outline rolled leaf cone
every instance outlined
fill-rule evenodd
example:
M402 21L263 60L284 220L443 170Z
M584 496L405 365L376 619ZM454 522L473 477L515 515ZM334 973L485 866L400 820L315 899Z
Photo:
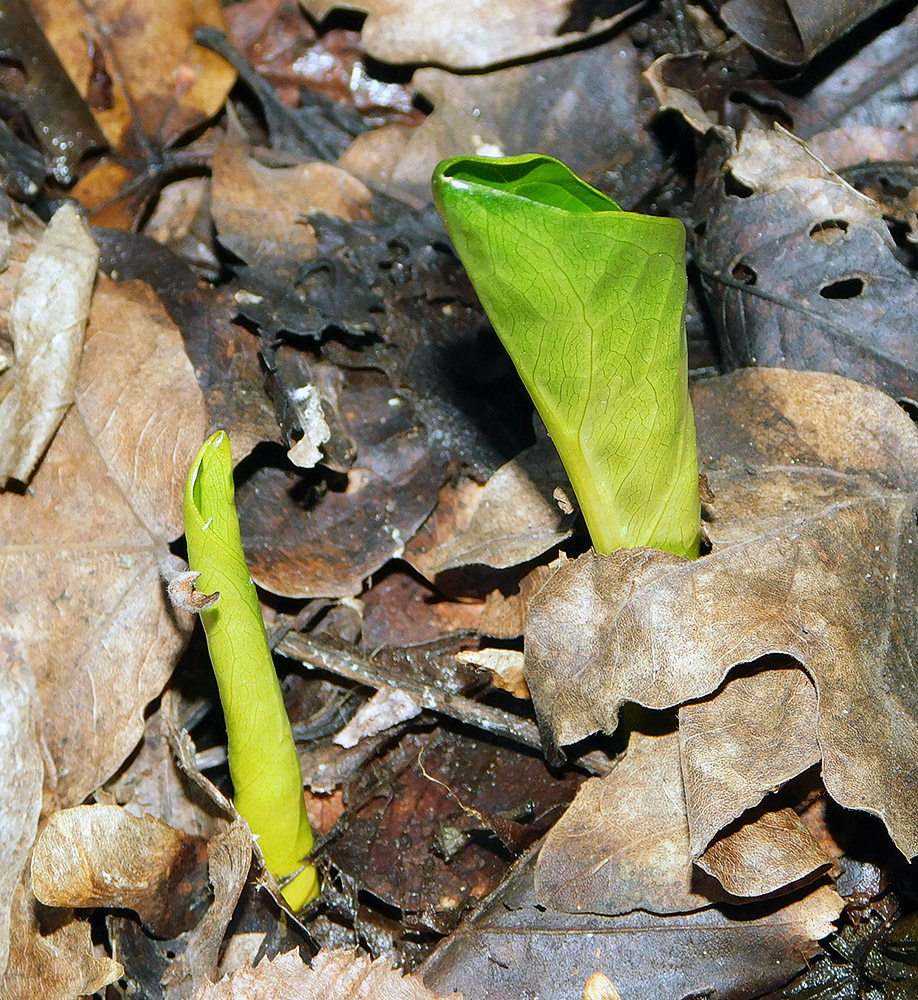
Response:
M621 547L650 546L691 558L697 557L700 537L700 509L694 421L688 391L684 311L686 288L684 227L678 220L627 213L549 156L529 155L499 159L460 157L440 162L433 176L434 196L450 235L493 326L503 342L556 445L578 499L596 550L607 553Z
M184 497L184 513L189 566L200 575L195 584L201 592L221 594L217 605L200 613L224 711L228 742L228 760L236 807L256 836L269 872L280 881L300 869L313 846L313 836L305 807L301 770L254 586L243 553L234 496L229 438L220 430L206 441L189 470ZM296 910L318 894L317 874L309 865L283 888L283 896Z

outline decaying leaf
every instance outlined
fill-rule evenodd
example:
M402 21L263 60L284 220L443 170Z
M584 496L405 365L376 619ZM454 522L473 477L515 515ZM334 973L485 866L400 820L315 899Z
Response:
M442 473L432 461L426 437L403 398L393 395L390 385L378 372L352 372L339 398L347 433L356 442L357 454L345 485L319 492L309 480L280 468L263 468L239 488L237 497L243 541L254 580L268 591L287 596L352 596L360 592L365 578L402 550L404 544L433 508Z
M0 759L5 763L0 775L0 981L7 966L10 932L10 911L15 891L37 831L42 802L42 785L43 767L28 683L23 667L11 662L0 671Z
M211 210L220 241L251 266L265 268L292 283L296 282L305 262L314 256L317 244L314 231L305 219L309 214L319 212L351 219L361 215L371 196L365 185L338 167L320 162L273 169L264 166L251 157L248 147L231 133L219 146L214 156L211 196Z
M586 781L568 811L548 833L536 865L535 882L538 900L550 908L567 912L594 912L613 916L641 909L654 913L686 913L734 897L757 897L783 890L824 873L831 862L795 815L786 809L758 814L719 839L697 862L692 858L680 760L680 744L678 732L652 737L633 732L626 753L607 776Z
M208 985L193 995L193 1000L269 1000L295 997L299 1000L438 1000L417 975L405 976L393 967L387 958L373 960L346 950L322 950L314 958L310 966L295 952L289 952L272 959L265 959L255 966L247 964L216 984Z
M565 486L571 492L566 473L553 443L543 431L537 443L500 467L484 485L464 484L451 489L460 497L460 505L452 504L441 494L441 501L423 528L405 548L404 558L431 581L440 572L461 566L481 564L497 568L506 568L532 560L570 535L572 519L560 510L553 494L556 487Z
M907 857L918 853L918 819L913 806L918 788L918 694L913 664L918 646L918 625L912 612L918 596L918 431L891 399L872 389L835 376L777 370L749 370L699 384L693 393L702 463L715 495L715 519L708 525L715 551L693 563L649 549L620 550L607 558L588 553L559 570L531 602L526 637L527 679L543 729L561 745L599 730L614 731L620 705L631 700L652 708L666 708L711 694L735 665L779 652L797 659L815 683L818 701L815 724L827 791L840 804L879 816Z
M811 881L828 870L832 862L792 810L785 807L759 816L717 839L696 862L700 868L717 879L727 892L736 897L759 897L782 891L803 881Z
M794 64L804 63L871 14L889 4L890 0L837 0L829 7L822 7L800 0L729 0L720 8L720 15L726 24L752 46L783 62Z
M10 310L9 329L15 353L15 363L0 383L0 488L11 479L27 482L73 400L99 255L98 249L75 208L66 204L56 212L22 270Z
M587 780L568 810L547 835L536 865L535 883L538 902L554 910L620 915L639 909L658 914L691 912L726 898L715 882L694 870L689 848L688 827L682 785L677 732L653 738L633 732L626 755L606 777Z
M193 43L194 28L206 24L226 28L218 0L129 0L101 0L90 6L77 0L40 0L35 6L38 20L69 75L92 106L97 121L112 147L131 154L145 149L146 137L155 137L166 147L185 132L219 111L236 76L231 67L215 54ZM93 101L89 92L92 80L99 75L92 63L94 52L110 82L111 101ZM136 135L138 125L146 135Z
M569 45L597 32L607 30L627 14L629 9L608 17L578 16L572 13L567 0L512 0L496 5L485 0L473 0L462 8L446 0L364 0L359 2L336 0L302 0L304 7L316 18L322 19L333 9L343 7L367 11L368 17L362 31L362 40L367 53L386 62L420 64L433 63L463 70L481 68Z
M339 164L361 177L401 190L425 202L431 198L430 177L439 160L455 155L516 155L536 150L560 158L578 173L603 170L613 198L626 205L635 203L663 160L650 135L650 115L639 52L627 35L618 35L609 42L482 74L455 74L432 66L415 72L412 83L435 108L418 128L392 124L358 137L342 157ZM611 119L617 124L611 131L606 126Z
M174 937L190 928L196 920L193 905L204 892L206 844L149 816L137 817L120 807L95 804L58 811L50 816L34 848L31 864L32 889L39 901L48 906L82 908L100 906L135 910L149 929L162 937Z
M895 257L895 244L878 206L826 167L801 141L781 129L771 132L751 130L743 134L738 151L726 164L736 179L752 190L748 197L724 193L698 246L699 265L704 274L729 366L759 365L821 370L842 374L876 386L896 397L918 398L918 351L909 331L911 319L918 309L918 287L910 270Z
M0 640L8 659L24 661L33 672L38 700L34 707L53 769L45 778L46 806L76 805L117 769L142 735L144 706L160 692L186 639L188 624L178 622L165 597L157 566L166 543L182 534L181 483L205 430L203 402L179 335L146 285L139 282L117 286L100 276L86 335L74 406L69 411L25 495L0 494L0 565L5 612L0 627Z
M515 870L503 886L471 920L443 942L421 969L427 984L437 992L460 990L468 997L512 999L524 995L578 998L585 974L599 967L608 971L625 1000L679 1000L691 995L756 996L783 985L818 948L814 943L832 931L842 903L835 891L824 886L790 903L774 907L713 907L688 914L661 916L639 911L619 917L561 913L538 906L534 895L531 858Z
M0 57L23 69L21 74L12 74L4 79L4 90L18 102L28 119L52 173L61 184L71 184L81 160L90 149L104 147L105 141L89 110L36 21L32 6L27 0L8 0L0 6ZM18 171L11 170L15 161L9 154L17 139L11 130L5 130L5 170L15 187L30 198L36 194L45 174L45 163L23 144L24 166Z
M27 885L26 875L13 894L11 916L10 953L15 957L0 980L0 994L6 1000L34 1000L38 991L44 1000L71 1000L75 997L92 994L118 979L124 970L119 963L108 958L95 956L89 922L78 918L70 911L49 910L36 900Z
M772 791L820 760L815 728L817 708L815 687L803 671L790 665L784 669L768 669L729 678L715 696L679 707L681 764L688 815L691 855L697 859L717 833Z

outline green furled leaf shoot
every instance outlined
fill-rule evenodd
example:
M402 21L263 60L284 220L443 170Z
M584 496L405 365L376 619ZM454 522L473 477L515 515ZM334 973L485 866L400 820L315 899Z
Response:
M500 159L460 157L440 162L433 176L434 197L455 246L494 327L503 342L552 437L572 483L596 550L606 553L620 547L649 546L696 558L700 539L700 509L694 421L688 391L684 311L686 288L684 227L678 220L628 213L553 158L532 154Z
M190 569L199 573L197 588L207 593L219 592L220 600L212 607L200 612L224 711L228 741L228 760L236 807L257 838L269 872L280 881L299 870L313 846L313 836L305 807L301 771L255 589L243 553L235 504L230 447L226 434L220 430L207 440L189 469L184 498L184 516ZM307 865L281 890L289 905L296 910L319 894L315 868Z

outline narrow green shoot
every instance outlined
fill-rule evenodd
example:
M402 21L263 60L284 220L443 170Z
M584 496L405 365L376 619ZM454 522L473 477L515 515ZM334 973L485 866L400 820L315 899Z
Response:
M695 558L700 542L700 508L694 421L688 392L684 310L686 290L684 226L677 220L627 213L556 160L538 154L498 159L459 157L440 162L433 176L434 197L454 244L494 328L502 340L553 439L570 478L596 550L605 554L619 547L650 546Z
M223 706L227 731L229 768L234 788L235 805L256 836L268 869L279 881L299 870L313 847L313 836L305 807L301 772L255 589L244 557L235 505L230 448L226 434L220 430L206 441L189 470L184 497L184 513L189 566L200 575L195 586L205 593L220 592L219 602L200 613ZM309 865L282 888L284 899L296 910L318 895L317 871Z

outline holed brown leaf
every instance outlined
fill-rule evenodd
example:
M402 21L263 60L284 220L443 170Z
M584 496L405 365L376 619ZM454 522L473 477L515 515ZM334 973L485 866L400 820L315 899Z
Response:
M599 730L614 731L624 701L662 710L712 693L735 665L775 653L788 654L801 664L815 684L818 701L815 725L826 787L837 803L881 817L899 848L909 857L918 853L918 687L916 683L918 568L918 431L892 401L876 391L833 375L775 370L750 370L707 381L694 389L702 465L715 494L709 531L714 551L694 562L650 549L621 550L606 557L591 552L564 566L531 602L526 635L527 678L544 734L565 745ZM752 731L760 725L753 712L741 721Z

